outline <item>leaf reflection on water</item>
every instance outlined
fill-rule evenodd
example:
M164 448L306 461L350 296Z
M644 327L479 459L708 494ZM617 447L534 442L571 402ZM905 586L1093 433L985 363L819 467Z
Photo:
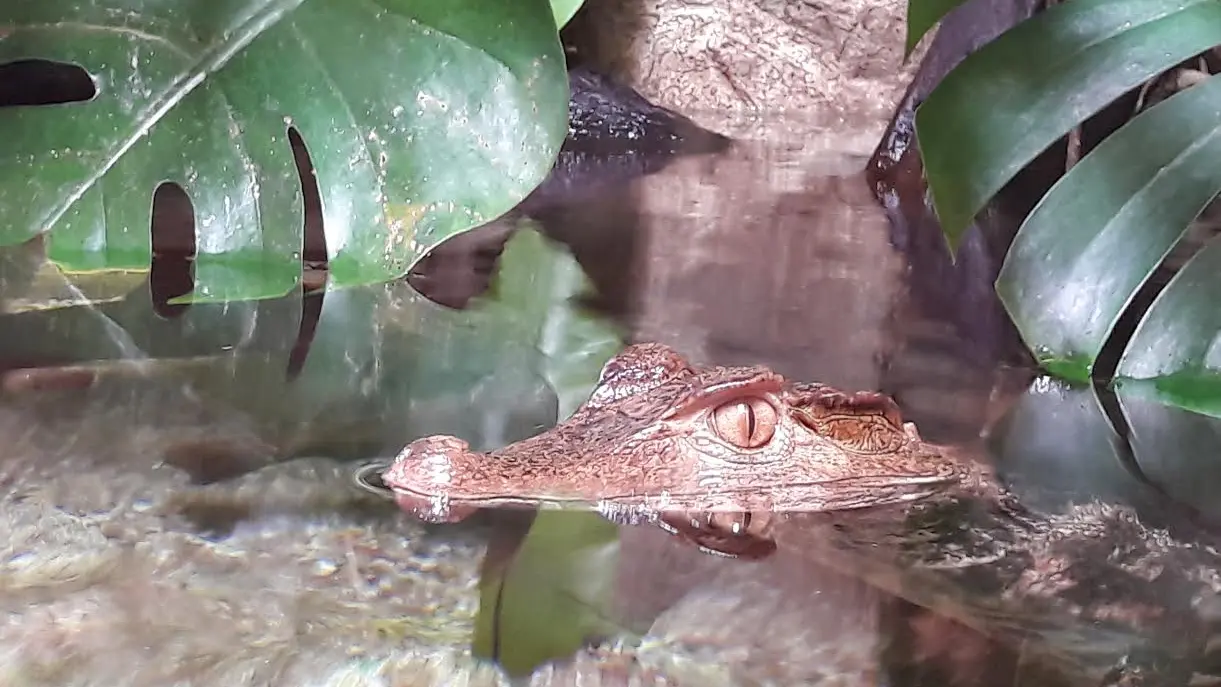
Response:
M448 431L488 449L555 424L561 397L583 397L621 343L613 329L573 307L583 279L569 254L525 229L511 241L501 259L500 288L460 313L433 305L403 282L326 293L309 353L295 376L287 373L302 315L301 296L250 303L194 304L170 320L153 314L146 284L91 303L0 314L0 375L46 382L0 392L0 425L9 441L2 470L9 486L0 497L9 526L24 532L0 552L5 559L47 564L85 555L72 549L85 543L37 532L40 526L65 531L61 519L88 535L88 559L123 563L68 582L40 579L39 598L53 603L52 617L73 617L75 604L87 604L99 622L75 629L72 670L101 682L119 665L127 670L113 679L162 679L176 662L158 660L161 640L200 657L179 675L193 674L199 684L224 684L229 671L258 663L257 677L344 668L352 645L383 652L392 642L409 666L414 644L448 640L473 628L472 543L459 529L434 534L412 524L387 503L370 515L370 498L333 478L352 472L335 461L391 454L419 435ZM1 644L35 642L21 627L62 631L38 621L50 607L7 593L13 622L0 628ZM145 596L168 607L130 626L105 622L111 608L137 608ZM174 454L185 464L206 453L206 484L191 484L161 462ZM291 613L321 632L286 640L262 635ZM65 278L52 273L19 291L0 284L0 294L36 301L39 288ZM183 616L218 603L223 607L214 624L182 623ZM403 636L369 635L368 628L389 623L398 612ZM115 348L108 330L118 327L133 348ZM54 388L64 369L83 385ZM232 594L264 590L247 604L235 603Z

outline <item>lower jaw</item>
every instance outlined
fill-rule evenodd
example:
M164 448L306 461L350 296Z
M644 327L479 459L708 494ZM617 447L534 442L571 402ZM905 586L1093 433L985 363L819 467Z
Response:
M454 523L464 520L476 512L478 508L471 506L451 505L441 500L400 492L395 492L395 501L399 508L422 521L435 524Z

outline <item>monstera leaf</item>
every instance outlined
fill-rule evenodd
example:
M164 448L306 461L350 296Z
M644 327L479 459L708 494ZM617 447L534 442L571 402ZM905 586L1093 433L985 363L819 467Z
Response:
M193 204L197 238L193 299L214 301L283 294L299 281L303 231L302 191L288 137L290 128L303 137L320 191L332 286L374 283L402 276L431 245L509 210L547 175L566 130L567 80L552 7L546 0L449 0L377 0L360 4L341 0L103 0L87 3L47 0L9 3L0 8L0 62L39 59L79 66L89 73L97 92L91 100L50 106L0 108L0 245L14 244L48 231L48 256L67 271L147 270L151 261L150 208L153 191L163 180L180 184Z
M1213 77L1142 113L1098 146L1053 187L1027 219L1013 244L998 282L998 290L1028 340L1045 349L1041 357L1048 368L1068 378L1085 379L1132 297L1176 244L1189 224L1221 188L1221 172L1214 163L1221 150L1221 78ZM1221 364L1214 342L1221 333L1214 294L1221 283L1215 267L1217 247L1212 245L1193 258L1145 315L1133 339L1128 343L1118 375L1134 379L1198 377L1196 389L1215 400L1180 398L1175 402L1204 409L1221 401L1215 380Z
M1167 507L1190 506L1189 513L1212 526L1221 525L1221 506L1214 497L1221 485L1221 474L1216 469L1216 457L1221 449L1221 420L1151 401L1120 389L1119 394L1090 385L1073 384L1045 377L1034 380L1023 394L1015 399L989 433L985 446L1004 483L1027 507L1035 511L1060 511L1069 506L1097 499L1170 515Z
M1030 350L1048 371L1079 382L1106 372L1095 369L1099 356L1138 293L1221 186L1221 170L1214 162L1221 149L1221 81L1209 77L1137 115L1073 166L1044 197L1019 230L999 277L996 288ZM1052 6L969 56L952 71L917 111L917 132L934 206L952 248L957 245L976 212L1035 156L1118 97L1186 59L1221 43L1221 4L1211 0L1076 0ZM1213 296L1221 286L1216 246L1210 246L1191 261L1157 299L1127 343L1116 376L1170 403L1221 416L1221 325Z
M6 313L0 302L0 361L43 368L51 377L62 366L97 374L124 373L180 396L184 389L204 405L240 411L285 458L306 450L357 461L394 453L420 435L446 433L460 436L482 451L523 439L556 422L558 413L571 414L575 398L587 396L604 362L623 347L618 331L596 314L582 309L576 298L588 285L572 254L523 225L505 245L492 290L472 300L466 309L455 310L432 303L404 280L315 294L304 300L300 292L277 298L221 303L195 303L171 319L154 312L147 287L134 289L123 298L106 302ZM0 248L0 266L17 250ZM11 288L0 279L0 294Z

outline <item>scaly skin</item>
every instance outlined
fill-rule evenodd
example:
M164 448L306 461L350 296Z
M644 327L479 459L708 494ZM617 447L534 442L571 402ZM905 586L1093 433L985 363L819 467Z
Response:
M650 343L631 346L607 363L589 400L565 422L547 432L490 453L472 452L464 441L445 435L413 441L381 477L404 509L430 521L458 521L480 507L594 507L617 522L655 521L694 540L708 551L730 555L765 555L772 550L770 513L838 511L916 501L949 487L986 480L978 466L960 460L948 450L923 442L913 424L903 422L891 398L872 392L847 394L822 384L791 382L764 367L695 367L666 345Z
M535 437L483 455L454 437L431 437L412 442L382 476L402 507L430 520L455 521L482 507L595 507L617 522L652 521L717 554L759 558L782 549L826 563L1013 645L1074 684L1165 685L1221 683L1212 649L1221 619L1221 541L1212 533L1165 512L1152 527L1133 506L1086 500L1052 513L1031 511L970 456L924 442L887 396L867 392L847 394L821 384L790 382L763 367L697 367L661 344L633 345L606 364L592 397L566 422Z

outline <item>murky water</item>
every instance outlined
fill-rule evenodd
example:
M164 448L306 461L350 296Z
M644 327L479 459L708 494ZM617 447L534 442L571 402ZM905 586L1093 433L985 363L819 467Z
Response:
M656 340L671 344L698 363L769 365L786 376L893 394L927 439L992 453L1007 475L1140 503L1150 500L1148 480L1208 516L1211 490L1192 476L1192 452L1208 451L1210 426L1127 401L1135 453L1118 451L1111 423L1090 390L1069 390L1021 370L1011 335L987 298L987 271L959 263L960 301L921 286L922 258L895 236L860 175L877 127L809 122L737 127L741 141L724 154L680 159L652 176L539 208L505 248L489 293L463 293L464 311L437 306L404 283L265 303L192 306L173 320L156 317L144 283L120 298L57 281L18 251L7 251L0 287L0 372L1 483L6 537L0 555L0 685L377 685L506 684L506 675L471 653L494 654L518 675L548 659L531 684L580 684L796 685L1042 684L1014 678L1020 647L1004 647L939 615L903 603L853 574L798 555L753 564L706 556L654 528L615 529L592 515L541 515L518 550L521 528L492 515L472 524L425 527L351 481L353 462L392 454L416 436L447 432L486 450L534 434L572 411L590 390L602 363L628 341ZM441 262L420 284L482 283L447 271L479 270L480 260ZM300 342L302 313L315 320L307 350ZM87 299L95 304L44 310L40 304ZM48 375L13 368L76 364ZM499 551L483 561L489 534ZM484 252L478 231L463 239Z

